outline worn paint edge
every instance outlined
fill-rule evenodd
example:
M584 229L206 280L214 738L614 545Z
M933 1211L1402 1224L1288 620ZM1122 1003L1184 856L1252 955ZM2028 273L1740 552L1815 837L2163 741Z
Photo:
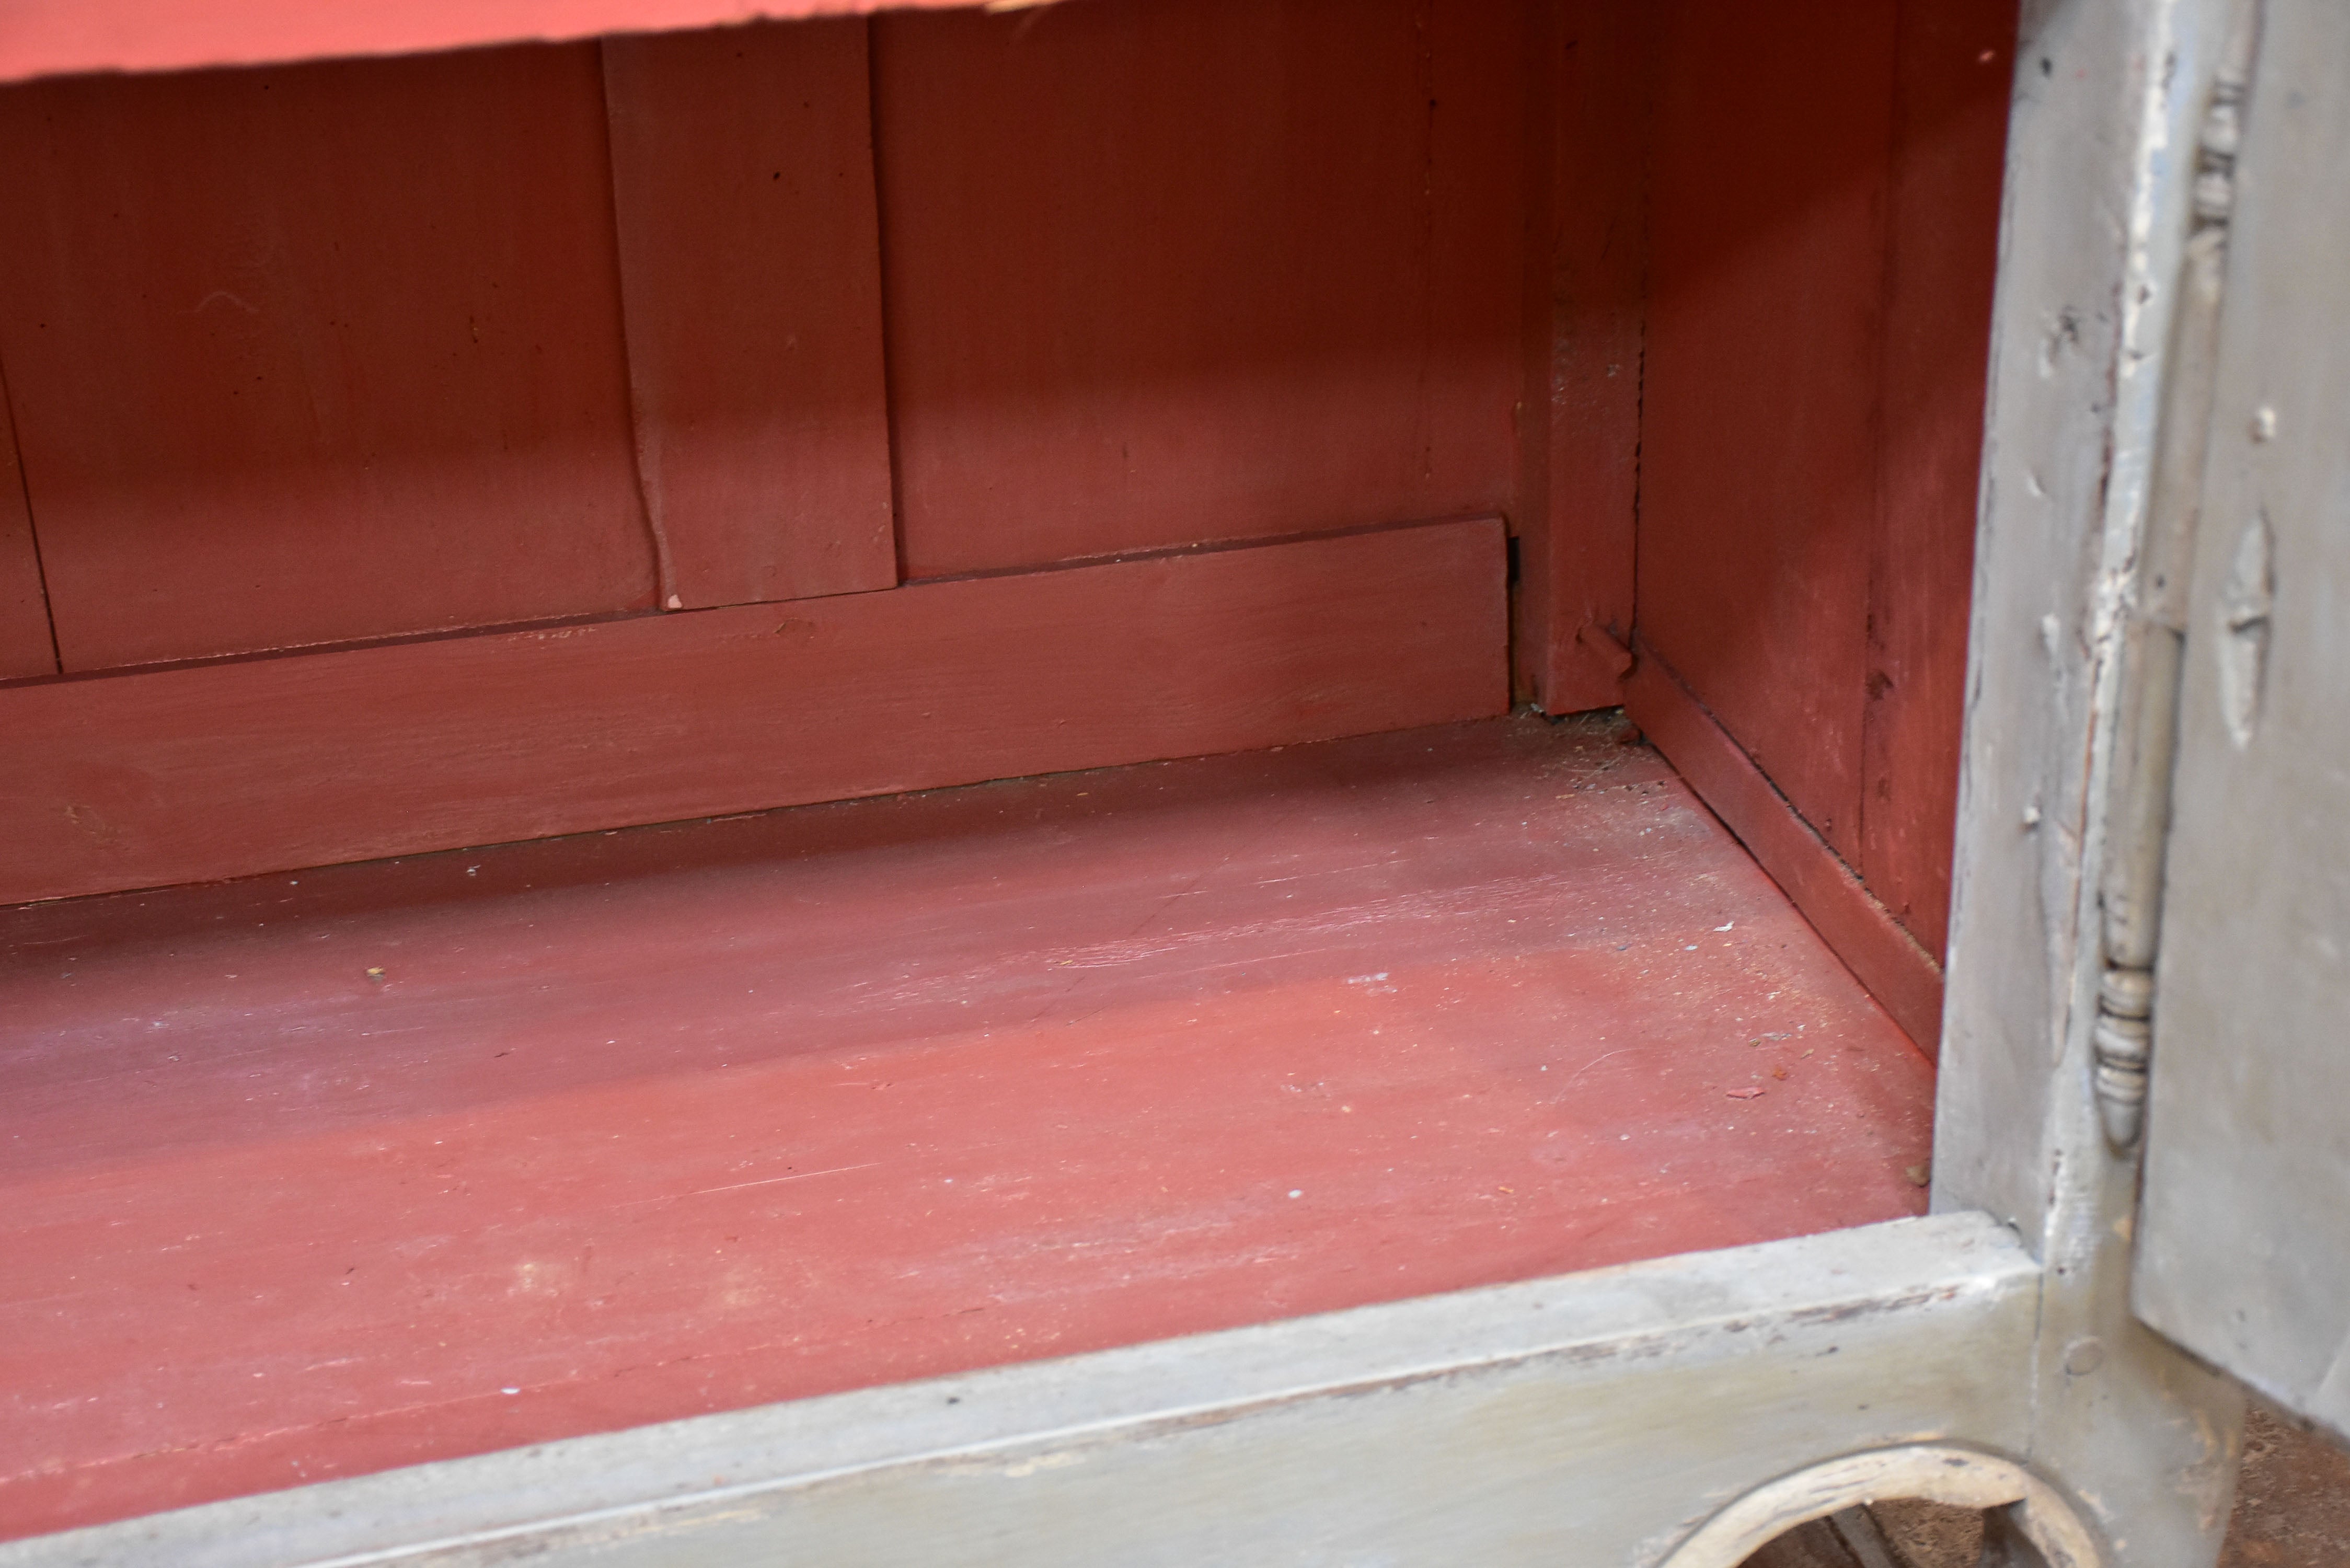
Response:
M857 1476L972 1460L995 1463L1071 1443L1128 1443L1361 1393L1513 1373L1567 1382L1637 1377L1766 1351L1771 1331L1915 1314L1959 1334L2037 1296L2039 1270L2012 1231L1982 1213L1954 1213L1408 1301L919 1383L881 1387L441 1462L0 1545L0 1568L57 1568L128 1561L168 1561L185 1568L351 1568L476 1547L527 1552L556 1533L608 1525L659 1530L662 1517L775 1496Z

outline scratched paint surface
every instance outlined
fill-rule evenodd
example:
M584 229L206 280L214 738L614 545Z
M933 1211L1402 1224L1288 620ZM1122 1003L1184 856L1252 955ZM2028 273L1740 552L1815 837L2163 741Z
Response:
M1597 725L1522 719L0 911L0 1533L25 1534L322 1478L728 1407L1917 1213L1933 1095L1929 1066L1659 758Z

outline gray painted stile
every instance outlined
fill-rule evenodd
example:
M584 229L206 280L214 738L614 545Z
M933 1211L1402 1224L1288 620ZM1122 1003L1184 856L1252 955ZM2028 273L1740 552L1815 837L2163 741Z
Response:
M1936 1130L1936 1206L1981 1209L2013 1223L2043 1265L2041 1323L2026 1379L2033 1408L2028 1459L2079 1499L2112 1562L2136 1568L2206 1568L2216 1557L2240 1455L2241 1392L2137 1321L2128 1299L2139 1152L2107 1139L2095 1085L2108 826L2124 815L2132 773L2117 755L2129 618L2157 485L2203 123L2230 48L2256 21L2256 0L2054 0L2026 6L2011 131L1976 579L1944 1049Z
M2189 965L2164 950L2147 1136L2106 1136L2095 1051L2116 834L2127 845L2139 774L2122 722L2147 679L2130 647L2148 530L2178 440L2181 317L2200 132L2231 50L2251 36L2254 0L2026 0L2016 69L1980 538L1932 1219L1451 1295L678 1423L311 1487L0 1547L0 1568L158 1562L203 1568L376 1563L750 1564L1280 1564L1727 1568L1770 1531L1877 1495L1934 1495L1994 1508L1993 1555L2059 1568L2210 1568L2236 1469L2241 1394L2135 1318L2128 1295L2141 1144L2151 1151L2157 1222L2168 1239L2230 1230L2228 1212L2186 1207L2169 1170L2217 1157L2172 1099L2202 1095ZM2178 812L2199 823L2252 750L2196 760L2222 677L2198 665L2189 636ZM2350 35L2336 0L2267 0L2269 35L2295 37L2307 92L2341 91ZM2207 1355L2226 1357L2160 1263L2140 1283L2153 1318ZM2314 587L2277 588L2272 658L2345 660L2338 618L2321 647L2288 620ZM2344 681L2309 711L2342 757ZM2314 523L2272 514L2278 561L2296 556ZM2173 846L2172 895L2220 872ZM2252 72L2247 110L2256 161L2271 85ZM2342 1237L2311 1241L2345 1301ZM2338 266L2314 306L2350 319ZM2274 1032L2293 1030L2299 992L2279 995ZM2337 831L2324 888L2347 887ZM2228 554L2206 531L2199 580ZM2314 228L2278 231L2277 246L2317 244ZM2299 1387L2303 1371L2269 1369L2270 1387ZM2221 430L2240 389L2220 382ZM2219 1266L2182 1250L2186 1272Z

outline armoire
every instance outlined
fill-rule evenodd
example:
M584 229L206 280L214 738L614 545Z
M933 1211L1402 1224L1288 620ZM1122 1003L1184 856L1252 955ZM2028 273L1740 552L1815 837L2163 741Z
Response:
M2207 1568L2227 1515L2244 1386L2324 1428L2350 1428L2350 372L2346 364L2350 15L2303 0L5 0L0 57L0 1564L1572 1564L1726 1568L1794 1525L1892 1497L1984 1511L1987 1563Z

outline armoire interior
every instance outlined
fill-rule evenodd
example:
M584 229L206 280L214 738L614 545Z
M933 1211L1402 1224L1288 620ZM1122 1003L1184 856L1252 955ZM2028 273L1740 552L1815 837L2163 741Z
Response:
M1925 1209L2013 0L1066 0L515 41L312 58L1 60L0 232L0 1535L19 1535L598 1430L1868 1222Z

